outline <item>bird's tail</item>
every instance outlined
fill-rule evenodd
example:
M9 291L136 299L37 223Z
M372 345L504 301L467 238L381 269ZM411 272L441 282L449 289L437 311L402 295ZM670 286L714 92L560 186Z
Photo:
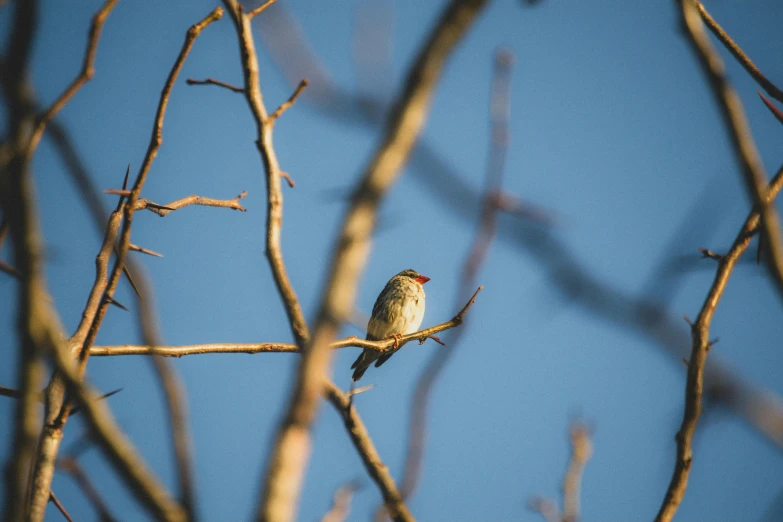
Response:
M350 368L355 370L351 378L355 382L361 379L366 370L367 370L378 357L374 350L366 350L365 348Z

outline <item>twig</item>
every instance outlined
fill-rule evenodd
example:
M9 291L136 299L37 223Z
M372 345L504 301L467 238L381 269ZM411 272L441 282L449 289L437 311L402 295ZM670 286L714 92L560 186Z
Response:
M581 422L574 422L570 429L571 456L563 484L563 522L576 522L580 516L580 495L582 476L586 464L592 456L593 450L590 429L587 425Z
M702 398L704 390L704 375L707 355L712 344L710 337L710 326L713 315L735 265L748 246L754 232L760 224L761 212L756 207L748 216L730 249L719 261L715 278L696 320L691 326L692 346L688 364L683 420L676 437L677 451L674 472L661 507L656 518L656 522L666 522L672 520L685 494L693 458L692 441L702 409ZM771 204L783 185L783 169L781 169L765 192L766 203Z
M332 508L324 516L320 522L344 522L350 513L350 505L354 494L361 489L361 481L355 479L340 487L334 494Z
M131 243L128 247L130 251L135 251L146 254L151 256L163 258L163 255L157 252L136 245Z
M55 505L68 522L74 522L72 518L66 509L58 499L52 490L50 493L50 499Z
M308 79L302 79L299 84L293 93L288 100L279 106L273 113L269 115L269 119L274 122L277 119L287 110L292 106L304 90L309 84Z
M229 200L221 200L192 195L172 202L164 205L160 205L144 198L140 198L136 201L135 210L141 210L146 209L163 217L172 212L181 208L194 205L216 207L228 208L245 212L246 210L238 201L247 196L247 192L244 191L234 198Z
M702 19L707 26L719 40L735 58L768 94L779 101L783 102L783 92L764 76L753 62L710 15L699 1L693 0Z
M213 85L222 87L232 91L236 93L244 93L244 89L212 78L208 78L204 80L197 80L192 78L188 78L185 82L189 85Z
M414 521L387 468L383 463L368 433L351 402L349 398L344 395L332 383L326 383L325 388L325 396L338 411L343 419L347 430L352 441L357 448L369 475L376 483L381 491L385 505L390 517L397 522Z
M722 61L712 45L704 28L698 2L694 0L677 0L681 8L681 21L686 30L689 42L708 80L714 96L719 106L737 158L742 171L747 190L760 211L762 222L761 232L768 252L767 266L777 286L779 298L783 299L783 240L781 226L775 207L766 203L767 177L752 136L741 101L727 80Z
M248 12L247 15L248 19L251 19L260 14L269 7L277 1L275 0L268 0L262 4L254 9Z
M98 513L100 522L114 522L116 520L109 510L108 507L76 459L71 457L57 458L56 467L71 476L91 503Z

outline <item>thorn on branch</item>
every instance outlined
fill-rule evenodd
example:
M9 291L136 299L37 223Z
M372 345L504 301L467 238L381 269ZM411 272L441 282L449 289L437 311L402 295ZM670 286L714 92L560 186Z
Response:
M157 252L141 247L131 243L130 245L129 243L129 250L138 252L142 253L156 257L163 257L163 255Z
M712 259L717 261L721 261L723 258L723 256L705 248L699 248L698 250L701 254L703 259L706 258Z
M707 351L709 352L714 344L718 343L720 339L721 338L717 337L716 338L709 340L707 344Z
M430 335L432 336L429 336L419 340L419 345L421 345L425 343L427 339L430 339L439 344L442 346L446 346L446 344L445 343L441 341L439 337L435 335Z
M269 121L273 122L283 114L286 110L292 106L303 91L309 84L308 79L302 79L299 84L289 99L278 107L269 117Z
M120 308L129 313L129 309L124 305L107 294L104 294L104 298L107 302Z
M238 93L244 93L244 89L225 82L220 81L212 78L208 78L204 80L197 80L192 78L188 78L185 82L189 85L213 85L225 88L233 92Z
M769 99L764 96L764 94L759 91L757 91L762 100L767 107L772 113L777 120L783 125L783 112L774 105Z
M684 318L685 322L691 327L693 328L694 324L687 314L683 316L685 317Z

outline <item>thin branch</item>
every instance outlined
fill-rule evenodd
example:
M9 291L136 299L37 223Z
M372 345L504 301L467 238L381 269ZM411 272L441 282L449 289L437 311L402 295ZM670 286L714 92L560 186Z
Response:
M265 10L276 2L276 0L267 0L267 1L247 13L247 17L252 20L254 17L260 14Z
M292 106L304 90L309 84L308 79L302 79L293 93L288 100L279 106L273 113L269 115L269 119L273 121L277 119L287 110Z
M331 509L324 516L320 522L344 522L350 513L351 501L355 493L361 489L361 481L355 479L341 486L335 493L333 497L333 504Z
M701 412L704 387L704 375L707 356L713 341L710 340L710 327L713 315L735 265L750 243L754 232L760 226L761 212L757 206L748 216L730 249L718 262L718 266L714 280L697 318L691 327L692 345L691 353L688 359L688 365L683 420L676 437L677 451L674 472L661 507L656 518L656 522L668 522L673 518L684 496L686 490L693 458L692 442ZM783 186L783 169L780 169L765 193L765 204L770 205Z
M185 207L194 205L227 208L245 212L246 210L238 201L247 196L247 191L244 191L234 198L229 200L221 200L192 195L172 202L164 205L161 205L144 198L140 198L136 201L135 210L148 210L162 217L174 211Z
M130 251L134 251L146 254L152 256L162 258L163 254L135 245L131 243L128 247Z
M48 124L60 110L64 107L83 85L89 81L95 75L94 64L97 48L104 24L118 0L107 0L101 9L93 16L81 71L68 87L55 101L39 119L31 137L27 153L28 159L31 158L39 143Z
M55 492L50 492L50 499L55 505L68 522L74 522L74 521L66 509L59 500L54 493Z
M722 60L714 48L704 28L697 0L677 0L681 8L681 21L686 31L690 45L697 56L719 106L726 127L729 132L734 151L741 168L748 193L760 210L762 225L761 233L768 253L767 266L777 286L779 298L783 299L783 240L781 226L775 207L766 203L765 194L767 187L767 177L752 136L741 101L727 80Z
M4 219L7 220L14 253L14 264L19 273L16 308L18 355L18 386L21 396L15 405L12 435L5 472L6 522L28 519L29 470L34 458L36 440L40 427L36 409L43 369L40 358L43 352L60 343L61 330L56 312L50 305L43 267L43 241L36 207L34 182L28 155L34 119L32 92L27 80L30 55L38 22L37 13L39 8L34 0L14 3L9 41L6 51L7 62L4 67L2 84L7 102L5 135L0 144L0 203Z
M712 32L742 66L771 97L783 102L783 92L764 76L753 62L710 15L699 1L693 0L703 21Z
M510 136L509 132L511 79L513 56L508 50L499 50L496 54L493 67L491 95L489 102L489 115L491 134L489 139L483 196L479 221L473 242L463 262L457 300L473 289L479 271L487 258L497 233L497 217L499 208L496 202L502 186ZM417 487L420 478L426 440L427 418L431 393L436 381L454 352L464 331L460 330L449 339L449 348L435 353L419 376L410 404L410 415L401 489L404 498L409 499ZM380 509L376 513L376 521L384 518ZM454 305L459 306L460 300Z
M267 197L266 232L266 253L275 283L282 300L296 344L303 347L308 336L307 325L296 294L286 272L280 241L283 217L283 196L280 183L281 169L273 145L273 126L266 109L260 87L258 62L249 17L243 13L241 5L235 0L226 0L225 4L233 22L237 33L243 73L245 97L256 125L256 144L265 168Z
M58 458L56 464L57 468L71 476L98 513L98 517L101 522L115 522L116 520L109 510L107 505L82 468L76 459L71 457Z
M302 356L290 400L282 420L267 470L263 498L258 508L258 519L286 522L293 519L309 453L310 427L316 414L323 378L328 372L331 360L329 346L342 322L350 317L355 298L357 282L369 253L369 239L375 223L375 214L381 198L397 177L419 135L436 85L447 57L465 33L484 4L485 0L453 0L446 8L409 72L403 92L391 113L385 135L354 193L332 258L327 284L321 300L312 336ZM249 33L249 20L244 19L245 32ZM297 345L305 345L298 339Z
M587 425L581 422L575 422L570 429L570 436L571 454L563 485L563 522L576 522L580 517L580 494L583 471L587 463L592 456L593 450L590 429Z
M179 357L187 355L223 353L244 353L248 354L265 353L301 353L296 344L288 343L214 343L210 344L171 346L126 345L110 346L91 346L90 356L149 355L156 355L170 357ZM460 312L451 319L438 325L399 337L399 349L409 342L422 340L441 332L461 325L464 320L464 316L475 301L477 295L484 287L480 286ZM365 340L354 337L350 337L330 343L330 348L337 349L351 347L357 347L374 350L384 353L395 351L394 347L397 340L393 338L376 341Z
M189 85L213 85L225 88L233 92L241 94L245 92L243 88L232 85L212 78L208 78L204 80L197 80L192 78L188 78L185 82Z
M330 401L340 414L352 441L357 448L369 475L376 483L381 491L385 505L390 517L397 522L414 521L386 466L383 463L366 429L352 404L351 399L342 394L334 385L328 382L325 386L325 398Z

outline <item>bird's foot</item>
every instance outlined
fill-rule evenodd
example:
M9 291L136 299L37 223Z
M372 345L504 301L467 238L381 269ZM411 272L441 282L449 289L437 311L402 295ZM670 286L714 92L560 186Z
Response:
M399 349L400 345L400 339L402 338L402 334L397 333L399 334L393 334L394 342L394 349L395 351Z

